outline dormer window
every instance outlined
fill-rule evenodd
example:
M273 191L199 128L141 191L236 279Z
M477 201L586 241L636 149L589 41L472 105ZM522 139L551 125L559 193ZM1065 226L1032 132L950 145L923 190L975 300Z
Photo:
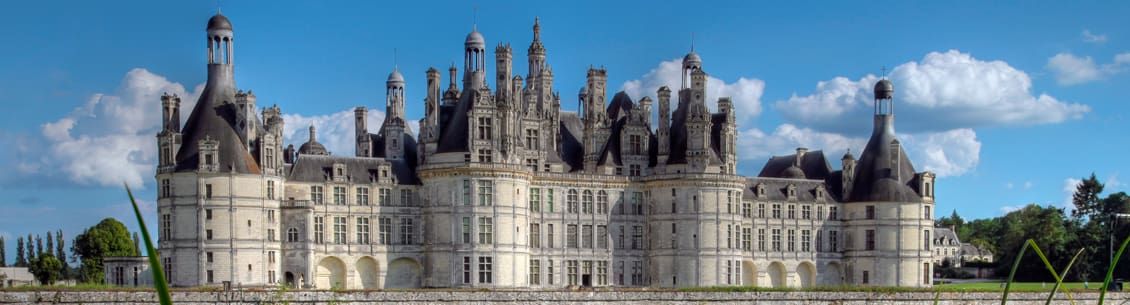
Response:
M207 172L215 172L219 170L218 146L218 142L207 135L206 138L198 142L198 146L200 157L198 166L200 171Z

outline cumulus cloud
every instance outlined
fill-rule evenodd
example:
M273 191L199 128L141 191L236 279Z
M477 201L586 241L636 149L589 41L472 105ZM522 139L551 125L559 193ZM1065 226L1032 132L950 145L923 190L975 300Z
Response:
M774 155L781 155L793 153L797 147L804 147L823 150L827 156L840 156L849 149L856 149L856 154L865 145L867 139L861 138L851 138L839 134L816 131L808 128L803 128L790 124L781 124L769 133L755 128L739 132L738 143L739 156L743 161L756 160L763 160Z
M978 163L981 144L976 138L976 134L972 129L964 128L941 132L929 133L917 135L904 135L904 143L912 161L918 162L923 170L934 172L939 176L959 176L976 168Z
M1081 34L1082 40L1089 43L1103 43L1107 41L1107 36L1104 34L1096 34L1092 33L1089 29L1084 29Z
M127 72L120 85L113 93L95 93L81 105L60 119L40 125L40 132L44 146L43 151L28 148L24 155L28 157L16 162L15 167L21 174L32 175L59 176L80 185L117 186L124 182L141 189L155 168L156 158L154 136L159 129L161 112L160 96L164 93L177 94L182 97L182 106L190 110L203 87L198 85L191 93L181 85L139 67Z
M354 109L350 108L335 113L320 115L282 114L285 123L283 131L284 143L294 145L296 149L309 140L309 126L315 127L317 141L325 146L333 155L342 156L355 156L355 138ZM385 116L384 112L369 109L366 120L369 133L377 133Z
M717 111L717 98L730 97L736 109L736 117L739 124L746 122L750 119L761 114L762 108L760 99L764 91L765 83L761 79L741 77L731 84L712 76L708 76L706 88L706 102L709 109ZM620 88L635 100L638 100L645 96L650 96L655 102L657 90L663 86L668 86L672 91L672 110L676 107L678 100L678 92L682 79L682 59L678 58L662 62L656 67L638 79L626 81ZM709 71L708 66L703 69Z
M1062 207L1066 208L1068 212L1073 212L1074 210L1073 196L1076 189L1082 182L1082 179L1072 178L1064 179L1062 190L1065 195L1065 198L1062 203Z
M1096 64L1093 58L1089 56L1080 57L1070 53L1060 53L1049 58L1045 67L1052 72L1055 77L1057 82L1062 85L1075 85L1105 79L1109 77L1126 71L1127 65L1130 65L1130 52L1116 55L1111 63L1103 64Z
M985 126L1045 124L1080 118L1090 110L1090 106L1062 101L1045 94L1033 95L1030 75L1002 61L983 61L956 50L944 52L931 52L919 61L908 62L895 67L889 76L895 86L895 113L901 117L913 119L899 121L901 131L918 132L936 132ZM807 95L794 95L788 99L776 102L775 106L788 121L823 131L844 131L860 134L870 129L859 121L871 116L873 104L873 85L879 78L874 75L867 75L854 80L844 77L838 77L818 83L815 92Z

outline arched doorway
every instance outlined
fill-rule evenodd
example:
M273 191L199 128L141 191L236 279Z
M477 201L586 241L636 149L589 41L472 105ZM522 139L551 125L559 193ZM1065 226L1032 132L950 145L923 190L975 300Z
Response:
M285 273L285 283L286 287L291 288L297 288L295 284L295 278L293 273L289 271Z
M371 257L366 256L359 259L356 263L356 269L358 278L357 281L362 289L376 289L381 287L379 284L379 266L376 261L376 260Z
M420 284L422 269L419 263L413 259L409 258L400 258L389 262L388 269L385 279L384 288L419 288Z
M757 279L757 271L756 267L752 261L747 260L742 262L742 286L758 286Z
M840 264L836 262L829 262L825 267L821 277L821 284L827 286L835 286L842 285L842 273Z
M784 266L781 262L774 262L769 265L768 270L771 285L775 288L782 288L787 287L787 277L786 270Z
M803 262L797 265L796 272L799 278L799 283L801 288L809 288L815 285L816 272L815 267L811 262Z
M317 289L339 289L346 288L345 273L346 275L345 263L338 258L333 256L322 259L318 264L315 277L315 284Z

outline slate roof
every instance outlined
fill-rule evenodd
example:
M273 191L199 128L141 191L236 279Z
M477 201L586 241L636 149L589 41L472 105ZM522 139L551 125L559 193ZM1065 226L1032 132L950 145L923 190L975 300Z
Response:
M475 98L482 93L478 91L466 87L460 95L458 102L452 107L441 107L441 111L449 111L446 118L441 117L441 121L440 136L438 140L437 153L454 152L468 152L469 121L468 114L473 105Z
M381 158L351 157L342 157L319 155L299 155L294 164L290 166L287 179L291 181L308 182L322 182L329 181L332 173L333 165L337 162L346 166L346 179L353 182L364 183L372 182L381 164L389 164L392 174L400 185L420 184L415 175L414 168L405 160L388 160Z
M806 179L825 180L831 175L832 169L823 152L819 150L806 152L802 159L799 168L804 174ZM790 178L782 175L788 168L794 165L796 158L796 153L788 155L780 156L774 156L769 159L757 177L772 178Z
M234 85L219 81L209 81L189 116L182 130L182 144L176 156L176 172L197 171L200 157L198 141L208 138L215 140L219 143L218 158L219 172L232 172L244 174L259 174L261 170L245 145L245 139L235 130L236 114L236 109L233 103L235 94Z
M952 229L944 227L935 227L934 231L934 236L930 237L934 240L933 244L937 246L957 246L962 244L960 240L956 234ZM953 240L953 245L948 243Z
M817 198L818 188L826 184L824 180L810 180L784 179L768 177L750 177L746 179L746 184L743 194L743 200L760 200L783 201L788 200L788 187L792 185L797 187L797 200L803 202L814 202ZM827 202L837 202L835 196L826 190L823 194L823 199ZM764 200L757 193L758 185L764 185L766 193Z
M856 167L856 177L854 186L847 201L851 202L886 201L901 202L921 202L922 198L916 190L916 172L900 143L894 135L893 115L877 115L873 133ZM891 145L898 146L899 161L897 168L891 166Z

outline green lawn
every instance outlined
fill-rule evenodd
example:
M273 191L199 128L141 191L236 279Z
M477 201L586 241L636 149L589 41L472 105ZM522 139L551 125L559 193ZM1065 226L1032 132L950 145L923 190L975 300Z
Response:
M961 283L936 285L936 287L946 291L959 290L1003 291L1002 282L976 282L972 283ZM1054 282L1043 283L1035 282L1017 282L1012 284L1011 289L1015 291L1050 291L1054 286ZM1086 285L1082 282L1066 282L1063 287L1074 291L1088 289L1097 291L1102 286L1102 282L1091 282Z

